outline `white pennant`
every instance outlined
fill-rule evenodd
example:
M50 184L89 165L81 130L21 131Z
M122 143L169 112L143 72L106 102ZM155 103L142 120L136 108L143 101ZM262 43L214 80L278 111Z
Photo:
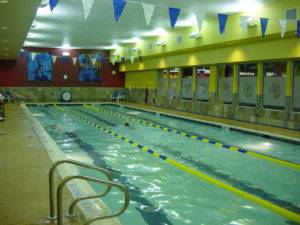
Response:
M87 18L88 17L94 2L94 0L82 0L83 8L84 12L84 16L86 20Z
M149 25L152 19L153 14L155 9L155 5L142 3L142 5L143 9L146 22L147 26Z
M36 52L31 52L31 60L34 60L37 54Z
M77 61L77 57L72 57L72 60L75 67Z
M91 58L93 66L95 66L96 62L96 58Z
M195 12L196 20L197 20L198 32L200 33L202 29L203 23L205 19L205 12L197 12L196 14Z
M112 65L114 66L115 64L115 57L112 57L111 60Z
M241 16L240 19L240 26L242 27L242 31L245 32L247 31L248 25L248 21L249 17L247 16Z
M52 56L53 63L55 63L57 59L57 56L53 55Z
M130 56L130 60L133 65L134 62L135 57L134 56Z
M287 19L281 19L279 20L278 21L280 26L281 34L281 38L283 38L285 34L286 31L287 21L288 23Z

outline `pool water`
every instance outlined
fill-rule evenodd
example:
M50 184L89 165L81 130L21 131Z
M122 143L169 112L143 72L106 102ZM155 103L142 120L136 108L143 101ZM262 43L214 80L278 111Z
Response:
M197 225L206 224L210 225L229 224L294 224L273 212L232 193L204 181L144 152L128 143L121 142L120 140L53 107L29 107L32 113L45 128L67 157L103 167L111 171L115 181L122 183L129 189L131 200L129 208L119 219L125 225L161 225L172 224L177 225L188 224ZM183 120L131 109L108 105L101 105L100 108L118 112L135 119L129 120L103 112L96 112L81 106L69 106L64 108L99 125L150 148L170 158L174 159L221 181L276 204L293 212L300 213L300 193L299 189L300 179L299 171L240 153L217 148L213 145L201 142L170 132L165 132L160 129L139 123L137 119L142 118L189 132L198 134L242 147L259 151L264 151L258 146L267 142L269 146L277 147L265 150L268 154L295 162L299 162L299 145L242 133L235 131L225 131L220 128ZM123 201L122 194L115 190L102 200L113 210L121 206ZM82 174L93 175L88 170L80 170ZM96 191L103 190L97 186L91 184ZM130 123L130 128L123 126L126 122Z

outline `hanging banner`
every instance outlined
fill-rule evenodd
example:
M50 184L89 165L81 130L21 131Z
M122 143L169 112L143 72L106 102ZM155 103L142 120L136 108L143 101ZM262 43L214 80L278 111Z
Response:
M82 0L84 14L85 20L86 20L89 15L90 12L94 2L94 0Z
M52 54L52 59L53 63L55 63L57 59L57 56L53 55Z
M92 58L91 59L93 66L95 66L97 59L94 57Z
M242 31L245 33L247 31L248 27L248 23L249 17L247 16L241 16L240 19L240 26L242 27Z
M106 64L107 63L107 59L104 57L102 57L101 60L101 64Z
M264 37L267 29L268 22L268 18L260 18L261 27L262 37Z
M150 23L152 19L153 14L155 9L155 5L143 3L142 4L143 9L146 22L147 27Z
M58 2L58 0L49 0L50 10L53 11L53 10L56 6Z
M219 14L221 13L218 14L219 28L220 34L224 34L227 21L228 17L228 15L226 14Z
M170 22L172 29L173 29L177 21L180 11L180 9L179 8L175 8L169 7L169 12Z
M130 56L130 60L133 65L134 62L135 57L134 56Z
M286 31L287 21L288 23L287 19L281 19L279 20L278 21L280 26L281 34L281 38L283 38L285 34Z
M68 62L69 58L68 56L62 56L61 59L61 63L66 64Z
M30 52L31 56L31 60L33 60L34 61L37 54L36 52Z
M126 1L122 0L113 0L114 11L115 17L116 22L118 22L119 19L122 14L124 8L126 4Z
M77 61L77 57L72 57L72 60L75 67Z
M297 37L300 37L300 20L298 20L297 23Z
M197 22L198 30L199 34L201 32L203 23L205 18L205 12L201 12L199 13L195 13L196 18Z

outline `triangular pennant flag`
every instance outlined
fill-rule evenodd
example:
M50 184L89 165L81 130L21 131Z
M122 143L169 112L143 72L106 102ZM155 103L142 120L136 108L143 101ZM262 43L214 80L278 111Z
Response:
M228 17L228 15L226 14L220 14L219 12L218 16L219 24L219 28L220 34L224 34L227 21Z
M53 55L52 56L53 63L55 63L57 59L57 56Z
M49 0L50 10L53 11L53 10L56 6L58 2L58 0Z
M155 5L143 3L142 4L143 9L146 22L147 26L150 24L155 8Z
M111 60L112 65L114 66L115 64L115 60L114 56Z
M262 37L266 36L265 35L268 23L268 18L260 18L261 27Z
M77 61L77 57L72 57L72 60L75 67Z
M124 8L126 4L126 1L124 0L113 0L114 11L115 17L116 22L118 22L119 19L122 14Z
M278 21L280 26L281 34L281 38L283 38L285 34L286 31L287 21L288 23L287 19L281 19L279 20Z
M197 22L198 30L199 34L201 32L203 23L205 18L205 12L199 12L201 13L197 13L195 14Z
M36 52L32 52L30 53L31 55L31 60L35 60L35 58L37 54Z
M169 7L169 12L170 22L172 29L173 29L177 21L180 11L180 9L179 8L175 8Z
M249 17L247 16L241 16L240 19L240 26L242 27L242 31L245 32L246 32L248 27L248 23Z
M82 0L83 8L84 12L84 16L86 20L87 18L88 17L94 2L94 0Z
M300 20L298 20L297 23L297 37L300 37Z
M134 62L135 57L134 56L130 56L130 60L133 65Z
M92 65L95 66L97 60L94 56L92 59L91 57Z

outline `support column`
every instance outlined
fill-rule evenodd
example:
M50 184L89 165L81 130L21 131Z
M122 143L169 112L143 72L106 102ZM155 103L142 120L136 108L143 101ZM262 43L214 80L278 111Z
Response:
M290 121L291 117L291 112L293 108L292 103L293 82L293 65L292 60L288 60L287 63L287 74L285 86L285 108L286 114L284 126L287 127L288 127L288 122Z
M209 89L209 102L211 105L215 105L217 102L217 86L218 72L217 65L211 65L210 68L210 72Z
M264 79L263 70L263 63L259 62L257 64L257 77L256 94L256 113L255 118L256 116L256 122L258 122L258 118L259 118L261 112L260 111L263 105L263 77Z
M177 86L178 94L178 99L181 100L182 98L182 76L183 72L182 69L179 69L179 74L177 82L178 82L178 88Z
M193 67L192 82L192 101L196 102L194 101L196 101L196 97L197 83L197 67Z

